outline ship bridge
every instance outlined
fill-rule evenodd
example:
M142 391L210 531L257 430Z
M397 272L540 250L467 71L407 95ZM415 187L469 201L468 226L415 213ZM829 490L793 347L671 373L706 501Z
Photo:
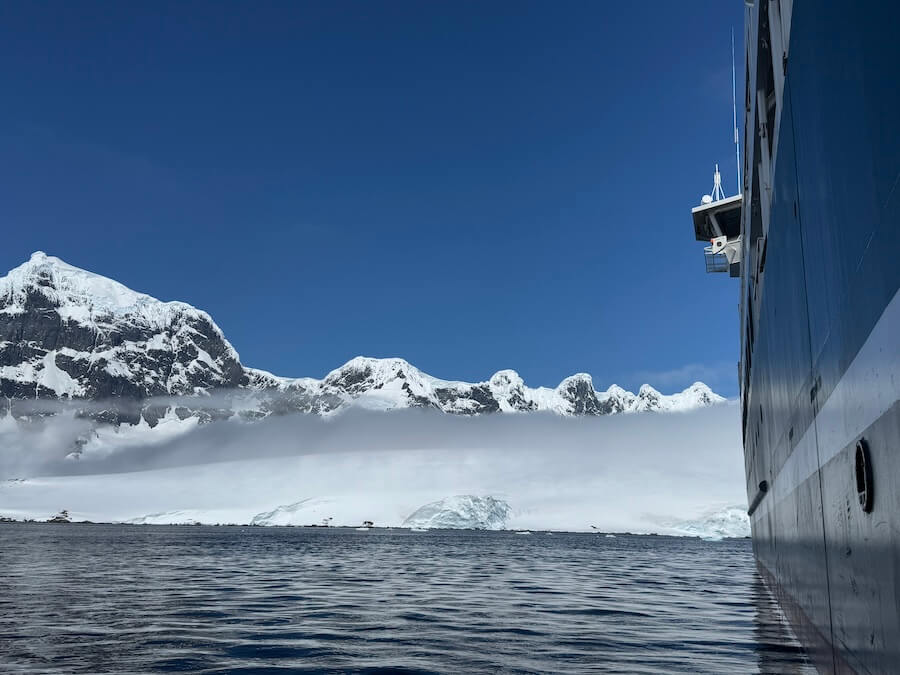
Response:
M704 255L707 272L729 272L731 277L740 277L742 196L738 194L731 197L725 197L721 184L721 176L717 164L714 176L714 187L711 195L704 195L699 206L692 208L692 217L697 241L710 241L710 245L704 248Z

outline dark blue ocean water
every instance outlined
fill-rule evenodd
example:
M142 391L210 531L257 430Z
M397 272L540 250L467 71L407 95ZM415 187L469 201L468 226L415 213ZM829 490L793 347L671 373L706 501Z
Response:
M368 531L334 529L0 524L0 672L75 673L465 672L768 673L812 672L756 574L749 540L710 542L681 538L532 533Z

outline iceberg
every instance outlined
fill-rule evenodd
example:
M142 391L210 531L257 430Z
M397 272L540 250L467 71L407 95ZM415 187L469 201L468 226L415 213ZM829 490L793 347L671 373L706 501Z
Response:
M672 533L687 536L696 536L709 540L719 540L725 538L741 538L750 536L750 522L746 507L734 505L708 511L695 520L689 520L676 523L671 527Z
M495 530L504 529L512 510L505 501L489 496L458 495L442 499L422 506L404 520L403 526L415 529L478 529Z

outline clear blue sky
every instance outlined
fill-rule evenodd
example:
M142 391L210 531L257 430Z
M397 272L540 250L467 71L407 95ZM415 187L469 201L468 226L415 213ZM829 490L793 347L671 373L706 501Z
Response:
M646 380L667 392L702 378L723 394L735 395L738 352L737 281L703 272L702 245L693 241L689 211L711 187L713 163L721 163L728 193L736 191L731 118L730 30L734 26L742 78L743 2L352 2L5 3L0 8L0 229L0 274L40 249L165 300L182 299L210 312L248 364L290 376L320 376L355 355L400 356L439 377L480 381L500 368L515 368L532 385L556 385L565 375L586 370L603 389L612 382L634 388Z

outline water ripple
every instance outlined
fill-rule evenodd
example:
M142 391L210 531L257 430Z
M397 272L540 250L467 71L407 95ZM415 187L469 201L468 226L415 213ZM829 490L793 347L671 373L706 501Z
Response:
M291 528L167 527L8 524L0 528L0 671L27 673L124 673L131 672L254 673L304 672L417 673L447 672L814 673L786 630L777 607L757 577L748 541L705 542L674 538L557 534L552 537L518 537L514 533L373 531Z

